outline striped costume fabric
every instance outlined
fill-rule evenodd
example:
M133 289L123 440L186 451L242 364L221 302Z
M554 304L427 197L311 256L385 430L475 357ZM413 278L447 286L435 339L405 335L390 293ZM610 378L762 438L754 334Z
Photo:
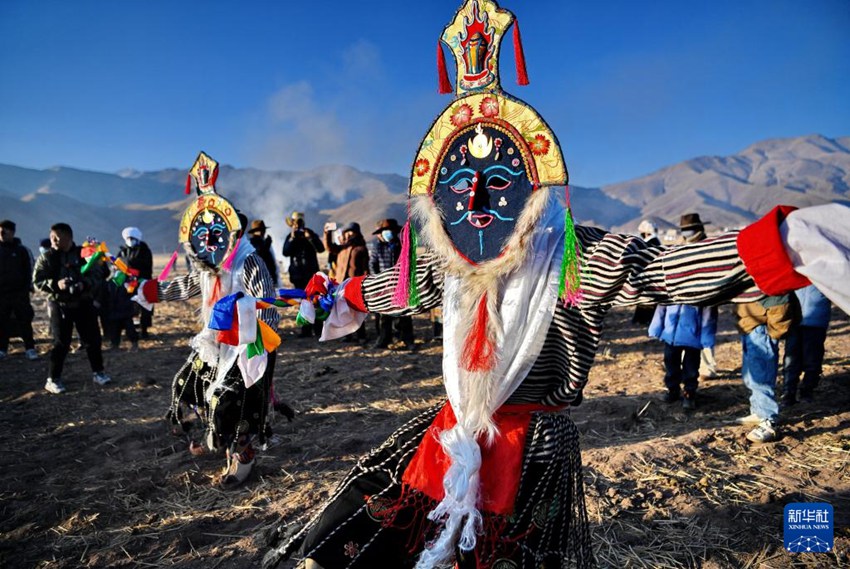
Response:
M695 244L669 249L648 246L642 239L631 235L611 234L599 229L579 226L576 231L584 252L582 276L583 297L578 306L568 308L559 303L539 358L526 379L507 403L544 403L548 405L570 404L581 394L597 351L605 315L612 306L628 306L645 303L699 303L748 302L760 296L737 254L735 231ZM408 314L441 307L443 275L436 259L430 255L421 255L417 267L421 305L414 310L393 308L391 295L395 279L394 271L389 271L367 278L362 285L368 311L385 314Z
M261 380L249 388L245 387L240 371L235 365L228 371L219 394L208 402L205 393L216 377L216 368L203 362L194 350L174 377L172 388L172 399L168 415L173 425L182 425L185 430L191 427L185 420L184 406L202 411L199 415L205 420L206 439L209 448L226 446L243 436L258 436L263 443L267 432L267 419L270 384L275 362L275 353L269 353L266 371ZM255 253L251 253L245 258L242 275L242 287L248 295L256 297L272 297L276 294L274 283L262 259ZM161 301L181 301L202 295L201 279L203 274L196 270L187 275L181 276L159 286L159 297ZM273 329L277 328L280 318L279 312L273 308L258 311L259 317Z
M506 404L542 404L555 408L579 404L600 340L604 317L611 307L650 303L699 303L744 302L760 296L737 254L735 231L695 244L669 249L649 245L637 237L607 233L594 228L578 227L576 232L583 252L581 301L571 308L558 303L541 351L533 367ZM438 525L424 516L437 504L422 494L404 490L401 477L440 406L423 412L390 436L385 443L360 460L316 516L296 532L297 523L283 529L288 538L265 558L267 568L294 554L312 559L327 568L413 567L426 542L434 536ZM520 482L512 516L501 519L484 511L483 533L471 553L456 552L458 569L564 567L594 567L583 494L579 437L567 411L534 412L525 444ZM396 269L366 278L363 282L363 297L369 312L402 316L442 306L443 267L433 254L419 255L416 268L421 304L412 310L392 307L392 293Z
M243 286L247 294L259 298L267 298L276 296L275 285L262 260L255 252L246 257L243 272ZM160 283L159 296L159 301L174 301L187 300L201 295L201 272L194 270L188 274L169 281L164 285ZM275 308L261 310L259 317L273 329L277 329L280 319L280 314Z

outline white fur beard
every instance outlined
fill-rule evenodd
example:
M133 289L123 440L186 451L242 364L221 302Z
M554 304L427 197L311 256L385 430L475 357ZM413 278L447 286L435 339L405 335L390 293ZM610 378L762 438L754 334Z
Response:
M548 203L550 192L548 188L542 188L535 191L528 200L509 239L500 256L474 266L458 253L444 227L444 220L430 196L411 197L411 211L421 230L423 244L431 249L443 262L447 273L457 277L461 280L461 297L458 316L460 324L454 339L457 353L462 355L470 333L476 321L479 302L486 295L487 326L486 331L487 338L495 350L495 363L489 371L469 371L463 368L462 362L457 362L461 378L463 409L455 409L459 421L475 435L485 433L490 440L498 433L492 418L499 387L499 378L495 372L500 369L499 348L503 342L503 331L500 313L503 280L523 264L530 249L533 233Z

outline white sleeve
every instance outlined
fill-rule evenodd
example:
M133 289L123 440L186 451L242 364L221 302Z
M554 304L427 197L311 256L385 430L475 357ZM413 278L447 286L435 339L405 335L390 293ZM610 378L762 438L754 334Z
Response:
M789 257L796 271L807 278L826 296L846 313L850 314L850 208L836 203L805 208L792 211L781 224L780 231Z

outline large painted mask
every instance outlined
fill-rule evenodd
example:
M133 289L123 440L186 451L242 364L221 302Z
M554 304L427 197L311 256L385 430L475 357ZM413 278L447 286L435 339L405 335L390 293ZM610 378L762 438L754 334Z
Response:
M457 253L471 264L478 265L500 257L514 232L527 201L535 190L549 185L567 185L567 174L560 148L552 130L532 107L502 91L498 73L498 49L504 32L514 21L513 15L489 0L467 0L444 31L441 39L454 53L457 64L456 96L454 101L437 117L419 148L411 173L410 196L430 196L443 219L443 228Z
M194 181L198 196L184 212L180 225L179 239L194 257L208 267L219 268L236 245L236 236L241 228L236 208L226 199L218 194L215 189L215 182L218 172L218 163L201 151L189 174L189 185Z

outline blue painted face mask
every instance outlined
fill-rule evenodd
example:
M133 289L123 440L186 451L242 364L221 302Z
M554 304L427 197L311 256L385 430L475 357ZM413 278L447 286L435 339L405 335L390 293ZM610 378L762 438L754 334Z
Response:
M434 203L443 215L446 230L456 249L464 258L475 264L490 260L500 256L533 189L528 170L524 145L510 129L494 124L479 123L457 132L447 147L433 194Z
M230 246L230 236L225 219L218 212L208 211L202 211L192 222L189 242L193 251L199 260L211 267L216 267L223 261L224 257Z
M384 240L384 241L388 242L392 241L394 237L394 233L390 230L382 230L381 235Z

